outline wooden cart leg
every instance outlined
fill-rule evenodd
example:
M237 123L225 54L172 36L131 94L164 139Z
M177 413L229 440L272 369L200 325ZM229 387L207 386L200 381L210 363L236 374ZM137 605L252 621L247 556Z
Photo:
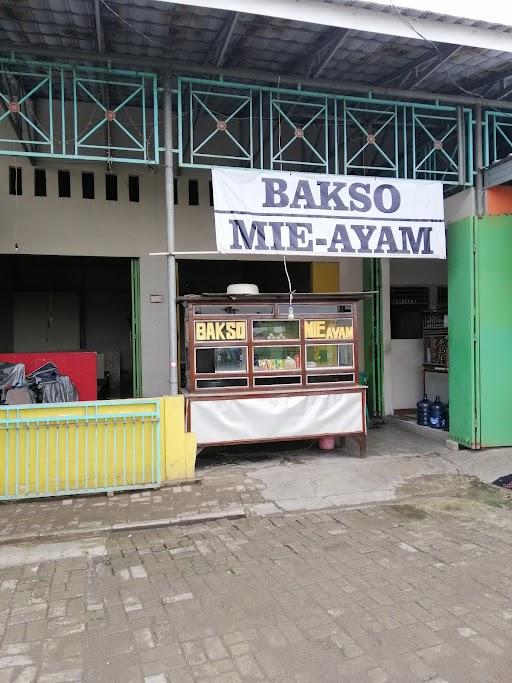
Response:
M367 447L366 434L360 434L362 435L358 435L359 449L359 454L361 458L366 458L367 454Z
M337 447L341 450L343 450L345 448L346 442L346 437L344 436L338 436L336 440L337 442Z

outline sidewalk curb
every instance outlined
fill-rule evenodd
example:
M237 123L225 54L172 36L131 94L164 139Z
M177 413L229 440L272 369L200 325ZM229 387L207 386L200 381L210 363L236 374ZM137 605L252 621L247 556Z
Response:
M91 536L114 532L139 531L178 526L184 526L222 520L235 520L248 517L246 511L242 508L236 508L232 510L176 516L176 517L120 523L111 525L93 526L88 526L81 528L66 529L20 534L16 536L10 536L0 537L0 548L4 545L9 545L31 541L61 540Z

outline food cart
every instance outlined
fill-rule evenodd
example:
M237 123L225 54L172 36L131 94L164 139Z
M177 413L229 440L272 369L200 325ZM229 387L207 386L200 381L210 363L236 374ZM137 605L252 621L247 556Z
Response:
M188 295L180 299L185 311L186 387L182 390L186 398L187 429L195 433L199 446L340 436L351 436L357 439L362 457L366 453L366 387L359 384L357 303L365 294L294 294L291 306L289 294L216 294Z

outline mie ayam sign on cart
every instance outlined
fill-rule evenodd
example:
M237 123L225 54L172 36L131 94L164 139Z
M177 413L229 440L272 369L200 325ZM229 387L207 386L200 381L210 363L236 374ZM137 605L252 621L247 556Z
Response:
M220 253L238 255L249 253L262 256L276 254L357 257L446 258L443 194L442 182L383 178L328 175L275 171L214 168L212 174L217 249Z

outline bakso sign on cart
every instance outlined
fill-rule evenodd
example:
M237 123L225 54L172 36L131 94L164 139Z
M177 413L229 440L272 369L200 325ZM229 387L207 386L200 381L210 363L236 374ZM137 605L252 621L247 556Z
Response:
M212 173L216 237L218 252L239 256L246 253L262 256L276 254L357 257L446 258L443 189L442 182L367 177L324 175L293 172L214 168Z

